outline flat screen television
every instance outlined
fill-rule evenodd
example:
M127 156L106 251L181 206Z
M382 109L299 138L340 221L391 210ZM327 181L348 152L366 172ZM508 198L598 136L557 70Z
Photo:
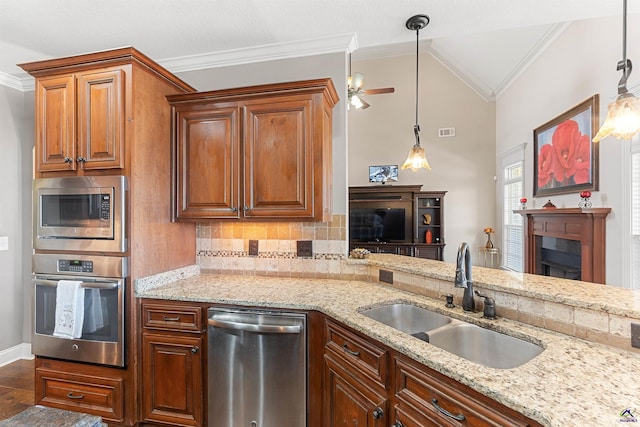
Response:
M376 166L369 166L369 182L374 183L380 183L384 184L388 181L397 182L398 180L398 165L380 165Z
M406 217L405 208L364 207L350 208L350 224L349 222L350 241L363 242L403 242L407 241Z

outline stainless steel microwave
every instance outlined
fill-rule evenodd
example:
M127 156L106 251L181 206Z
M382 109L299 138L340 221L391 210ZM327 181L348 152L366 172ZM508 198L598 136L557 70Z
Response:
M124 253L127 249L126 222L126 205L127 179L123 176L83 176L77 177L44 178L35 180L33 193L34 249L43 250Z

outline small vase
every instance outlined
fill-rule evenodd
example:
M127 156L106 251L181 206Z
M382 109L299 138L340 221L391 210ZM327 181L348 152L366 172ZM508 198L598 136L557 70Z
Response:
M494 245L491 239L491 237L490 233L487 233L487 241L485 247L487 249L493 249L494 247Z
M433 236L431 230L427 230L425 237L425 239L426 243L431 244L433 240Z

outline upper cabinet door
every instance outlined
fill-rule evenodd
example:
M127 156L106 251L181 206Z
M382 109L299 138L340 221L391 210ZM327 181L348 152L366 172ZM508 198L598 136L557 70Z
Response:
M175 157L177 165L176 175L176 219L205 218L240 218L239 195L239 160L240 130L239 107L198 110L177 111L175 118L177 140Z
M173 155L172 160L173 179L174 219L189 221L216 219L303 221L331 221L332 192L332 109L339 100L331 79L317 79L167 96L172 112Z
M124 72L119 69L106 71L77 74L78 90L78 105L77 109L78 121L78 155L77 160L79 167L86 170L97 169L124 168L124 123L125 117L124 98Z
M312 218L314 213L314 187L313 174L314 142L312 132L312 100L310 96L292 96L264 100L246 105L245 109L244 172L244 216L257 218L268 217L297 217Z
M37 79L36 84L36 167L38 171L72 171L77 169L75 159L76 155L75 144L76 137L75 106L76 93L75 88L75 79L73 75L67 75Z

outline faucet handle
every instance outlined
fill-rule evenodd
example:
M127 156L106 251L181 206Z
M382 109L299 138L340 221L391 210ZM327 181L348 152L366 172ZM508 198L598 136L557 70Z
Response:
M483 317L489 319L496 319L496 312L495 301L493 298L480 294L476 289L475 294L484 299Z

